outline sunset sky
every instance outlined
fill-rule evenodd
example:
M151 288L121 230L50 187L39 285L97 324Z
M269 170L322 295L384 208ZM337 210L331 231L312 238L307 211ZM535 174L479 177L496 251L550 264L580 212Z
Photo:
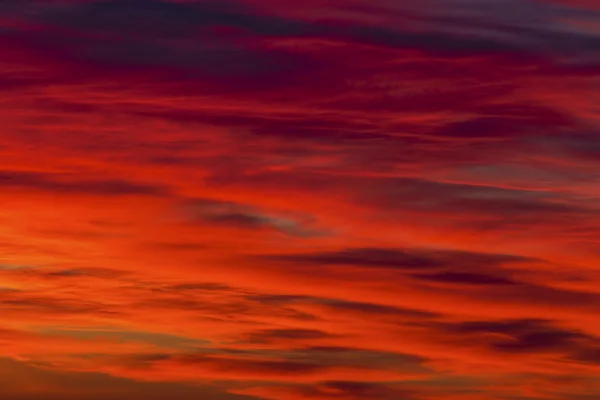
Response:
M0 8L0 400L600 400L600 1L594 0L2 0Z

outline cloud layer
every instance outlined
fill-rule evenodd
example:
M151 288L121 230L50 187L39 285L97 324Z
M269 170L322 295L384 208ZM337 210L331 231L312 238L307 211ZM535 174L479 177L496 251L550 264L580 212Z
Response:
M305 0L296 4L266 0L225 1L40 1L4 1L0 6L0 202L0 396L6 400L54 399L197 398L222 400L591 400L600 397L600 241L600 95L600 8L585 0L427 0L423 1Z

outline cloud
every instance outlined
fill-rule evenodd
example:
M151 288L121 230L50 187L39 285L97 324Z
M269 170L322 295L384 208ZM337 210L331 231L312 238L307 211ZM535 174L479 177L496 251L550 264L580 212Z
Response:
M486 322L484 321L464 322L457 325L453 328L456 332L466 334L485 334L489 333L503 335L504 337L499 336L497 340L492 341L491 346L498 351L515 352L527 352L562 351L580 347L587 342L590 344L599 339L594 338L580 332L562 329L555 327L546 321L528 320L515 320L511 321Z
M31 366L24 363L4 358L0 362L0 367L2 371L2 388L0 392L4 398L12 400L31 400L37 398L42 392L50 400L83 398L94 400L100 400L108 396L118 400L139 396L149 399L159 399L165 396L175 396L179 399L192 399L201 396L208 396L212 399L219 400L250 400L254 397L230 394L208 388L184 387L168 383L144 382L134 382L97 373L80 373L56 371L45 366ZM69 390L65 391L66 386Z
M302 329L272 329L270 330L260 331L253 333L250 339L252 341L260 342L264 341L268 341L272 339L288 339L292 340L297 339L316 339L330 337L327 333L316 330Z
M156 0L145 2L129 0L124 2L106 1L83 2L54 8L42 13L40 19L55 24L83 30L109 32L150 37L180 36L187 38L206 26L233 26L268 35L291 34L303 28L304 24L253 12L245 4L236 2L175 2Z
M381 381L398 379L402 376L393 372L364 368L320 365L311 363L288 360L277 360L236 358L229 356L215 356L195 355L154 355L138 357L120 366L108 366L106 371L121 376L126 376L144 380L158 380L188 382L204 382L214 380L274 381L283 382L297 382L333 379L355 379L359 377L366 380Z
M3 171L0 175L0 186L11 188L72 194L80 194L110 196L119 196L138 195L145 196L149 195L159 196L166 195L169 191L165 188L149 184L116 180L78 180L77 177L62 176L59 174L43 173L24 171Z
M481 281L485 281L485 276L466 272L443 272L431 275L416 274L421 271L428 271L488 269L493 270L504 264L516 263L528 261L528 259L523 257L498 254L475 253L447 250L440 250L377 248L349 248L336 251L317 253L272 255L264 256L266 260L316 267L341 266L380 269L386 269L413 272L413 276L417 276L424 279L452 279L469 281L469 279L476 281L479 277ZM491 284L493 277L488 278Z
M445 273L431 274L415 274L411 276L421 279L435 282L448 283L452 284L452 283L472 285L514 285L516 282L504 277L498 277L491 275L463 272L443 272Z
M324 382L318 385L310 386L259 387L245 390L239 390L239 392L259 396L266 399L298 400L305 399L317 399L321 400L334 399L392 399L402 395L402 398L411 399L412 397L404 391L395 389L385 385L372 384L365 382L333 381L328 382Z
M481 0L370 1L356 0L254 1L40 1L2 2L0 22L0 183L2 207L0 211L0 347L8 359L0 360L0 395L3 399L198 398L229 400L373 399L382 400L585 400L598 398L600 285L598 158L598 12L585 1Z
M181 207L182 218L193 224L204 224L243 229L257 230L268 229L272 230L292 236L305 237L318 236L326 234L310 227L312 223L311 218L306 216L286 216L284 211L279 216L275 213L261 211L260 209L252 205L211 199L195 199L187 201L187 204Z

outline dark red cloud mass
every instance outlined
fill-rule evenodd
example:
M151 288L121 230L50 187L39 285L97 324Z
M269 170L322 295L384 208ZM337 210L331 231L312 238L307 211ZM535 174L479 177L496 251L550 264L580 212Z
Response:
M0 393L2 400L202 399L207 400L598 400L600 393L600 3L592 0L248 0L226 1L142 0L8 0L0 3Z

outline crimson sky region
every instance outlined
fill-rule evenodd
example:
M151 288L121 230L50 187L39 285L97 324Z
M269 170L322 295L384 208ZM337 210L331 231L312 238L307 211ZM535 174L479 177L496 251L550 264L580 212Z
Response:
M600 395L600 6L588 0L307 0L301 1L23 0L0 3L0 396L6 400L204 399L222 400L596 400Z

